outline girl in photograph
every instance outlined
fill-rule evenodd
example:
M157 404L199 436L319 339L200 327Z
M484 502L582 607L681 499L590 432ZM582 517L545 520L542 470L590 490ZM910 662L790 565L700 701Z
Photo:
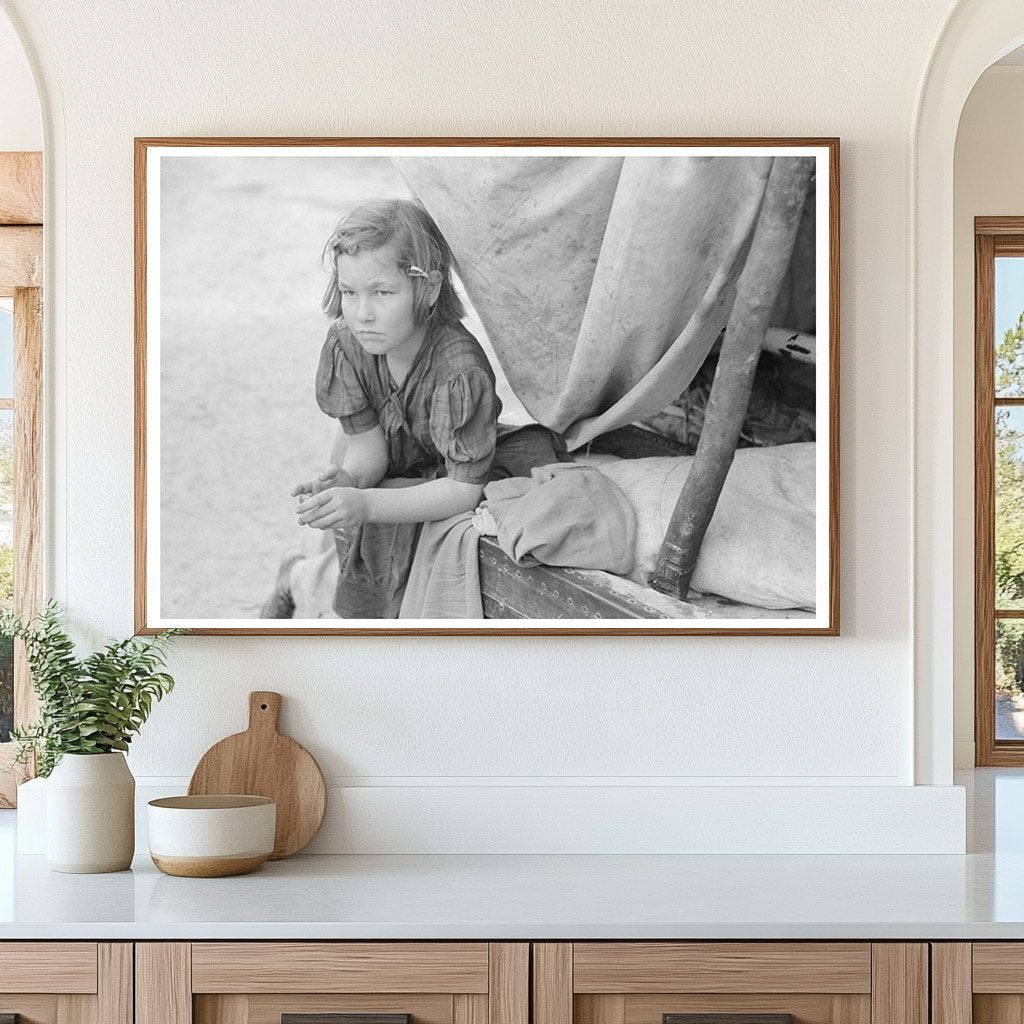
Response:
M425 209L414 201L391 199L366 202L341 220L324 249L332 274L322 306L332 321L316 373L316 397L323 412L339 421L340 431L330 467L316 478L294 487L299 523L334 533L339 564L333 611L341 618L397 618L421 524L472 511L479 503L495 459L501 403L496 394L494 373L478 340L460 323L465 312L452 281L453 256L450 247ZM521 450L511 460L520 463L498 475L530 471L528 465L560 459L546 430L541 438L527 439L527 447L541 446L531 458Z

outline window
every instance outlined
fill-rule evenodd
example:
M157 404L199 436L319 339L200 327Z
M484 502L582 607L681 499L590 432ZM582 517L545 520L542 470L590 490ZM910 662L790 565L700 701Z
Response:
M1024 765L1024 218L988 218L976 218L976 425L975 429L976 491L976 762L980 765Z
M35 287L13 288L13 301L5 300L0 291L0 606L13 607L26 617L40 608L42 589L41 518L41 399L42 331L41 289ZM34 719L36 707L22 650L0 639L0 757L4 766L12 759L13 747L8 744L11 726ZM15 804L15 788L20 776L16 773L0 773L0 807Z
M41 464L42 366L42 157L40 153L0 153L0 606L13 607L25 618L38 610L42 601ZM8 742L11 728L36 718L36 706L22 649L0 640L0 765L7 766L15 751ZM21 773L0 772L0 807L13 805Z
M13 604L14 492L14 439L13 356L14 334L13 301L0 300L0 607L10 608ZM8 741L14 724L14 650L12 641L0 638L0 743Z

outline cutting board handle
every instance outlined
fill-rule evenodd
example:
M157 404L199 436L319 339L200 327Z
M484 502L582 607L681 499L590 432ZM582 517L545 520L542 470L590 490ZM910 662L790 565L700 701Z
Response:
M279 717L282 705L282 694L270 691L251 691L249 697L249 724L248 728L250 732L277 732Z

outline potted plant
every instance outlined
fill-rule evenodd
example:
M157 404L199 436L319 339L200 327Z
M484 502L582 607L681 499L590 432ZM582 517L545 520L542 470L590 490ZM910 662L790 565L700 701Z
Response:
M173 678L163 670L170 639L181 630L172 630L150 638L133 637L111 643L81 659L75 654L74 645L62 623L58 606L51 601L35 619L25 623L12 611L0 612L0 635L23 641L34 689L40 701L39 721L11 732L18 751L10 767L36 756L37 775L47 777L47 857L50 868L65 872L103 872L129 868L134 852L134 779L123 756L133 736L150 715L154 703L173 689Z

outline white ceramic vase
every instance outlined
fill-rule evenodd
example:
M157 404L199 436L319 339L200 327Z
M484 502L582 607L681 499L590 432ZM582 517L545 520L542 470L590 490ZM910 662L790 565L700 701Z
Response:
M130 866L134 852L135 830L134 821L135 781L121 752L99 754L65 754L47 780L47 859L49 867L55 871L73 873L97 873L124 870Z

